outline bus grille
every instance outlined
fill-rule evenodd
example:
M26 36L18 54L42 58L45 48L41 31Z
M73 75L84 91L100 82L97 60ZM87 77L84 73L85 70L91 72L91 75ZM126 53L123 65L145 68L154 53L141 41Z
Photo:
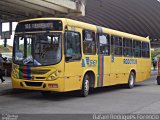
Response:
M26 82L24 83L28 86L34 87L38 87L42 86L42 82Z
M24 69L20 69L20 71L24 74L29 74L27 73L34 74L40 75L45 74L51 70L30 70Z
M51 70L31 70L31 73L34 74L45 74Z

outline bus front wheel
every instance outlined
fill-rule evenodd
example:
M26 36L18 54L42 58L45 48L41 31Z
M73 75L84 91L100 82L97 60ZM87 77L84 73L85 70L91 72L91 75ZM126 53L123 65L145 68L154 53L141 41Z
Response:
M89 83L89 76L87 75L86 74L83 80L82 87L82 88L80 92L81 96L84 97L88 96L89 92L89 86L90 88Z
M128 88L133 88L135 84L135 73L133 72L131 72L129 76L127 87Z

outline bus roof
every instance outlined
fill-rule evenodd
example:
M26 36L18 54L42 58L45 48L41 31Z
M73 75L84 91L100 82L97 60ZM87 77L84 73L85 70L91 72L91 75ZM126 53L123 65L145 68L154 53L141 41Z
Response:
M119 36L132 39L138 40L145 41L149 42L149 40L150 42L149 37L144 37L128 33L120 31L107 28L99 26L98 26L91 24L79 21L66 18L36 18L32 19L29 19L21 21L20 22L34 21L37 20L62 20L64 24L71 26L73 26L81 28L90 30L97 31L97 27L101 28L103 32L103 33L107 33L112 35Z

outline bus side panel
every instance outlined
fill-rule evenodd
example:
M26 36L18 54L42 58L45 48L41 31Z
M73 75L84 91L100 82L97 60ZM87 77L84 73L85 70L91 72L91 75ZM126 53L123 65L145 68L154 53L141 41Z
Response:
M96 55L83 55L82 60L82 62L81 66L82 64L83 73L81 87L82 85L84 76L88 73L86 72L93 72L95 76L94 83L93 87L95 87L93 88L97 87L98 81L97 77L98 79L98 68L97 70L98 66L98 56Z
M143 64L144 64L142 59L138 58L137 59L137 64L136 69L137 67L136 72L136 82L138 82L142 80L143 78L143 74L142 73L143 71L142 70L144 66Z
M128 83L129 73L130 75L131 66L133 69L134 65L128 64L125 63L126 58L122 57L120 60L121 64L120 62L118 66L119 66L119 74L118 75L119 79L118 83L120 84L124 84Z
M104 56L104 67L103 65L104 69L104 77L103 86L108 86L112 84L110 81L110 71L111 67L110 69L111 65L110 67L111 61L111 57L109 56Z
M145 80L149 78L150 78L151 68L151 63L150 59L147 59L143 58L139 60L138 59L137 69L138 67L136 77L136 82L144 81Z
M110 56L98 55L97 58L97 68L96 66L97 70L96 85L96 87L108 86L111 85L110 80L110 62L111 64L110 60Z
M80 86L82 82L82 77L81 79L82 74L81 63L81 61L77 61L79 62L73 62L65 63L65 75L64 79L65 85L65 91L66 91L78 90L82 87Z
M125 75L125 82L123 83L128 83L129 78L130 74L130 73L133 69L136 73L137 71L137 59L130 57L124 57L123 62L123 67L124 71L123 71Z
M111 76L110 80L112 85L118 84L122 84L127 82L126 81L128 80L128 75L124 74L127 72L125 72L126 70L126 66L125 68L123 63L124 61L123 57L114 57L113 59L112 57L111 70L111 74L110 78Z

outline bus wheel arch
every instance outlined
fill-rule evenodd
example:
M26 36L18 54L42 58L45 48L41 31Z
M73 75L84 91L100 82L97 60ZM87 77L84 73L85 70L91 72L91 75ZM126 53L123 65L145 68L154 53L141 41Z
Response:
M130 72L128 80L127 88L131 88L130 89L134 87L135 86L136 78L136 72L133 68Z
M87 71L84 75L83 79L82 86L80 93L82 97L84 97L88 96L90 88L93 88L95 84L95 75L93 71Z
M132 69L130 72L130 73L133 72L135 76L135 81L136 79L136 73L135 69Z
M94 72L90 70L91 71L87 71L84 75L84 78L87 74L89 78L89 81L90 85L89 83L90 88L94 88L95 84L95 73Z

